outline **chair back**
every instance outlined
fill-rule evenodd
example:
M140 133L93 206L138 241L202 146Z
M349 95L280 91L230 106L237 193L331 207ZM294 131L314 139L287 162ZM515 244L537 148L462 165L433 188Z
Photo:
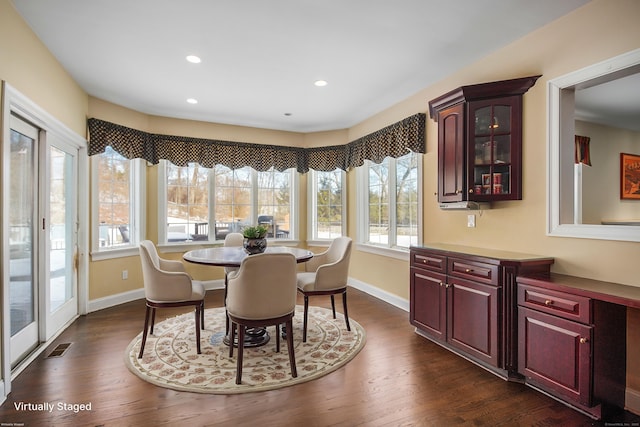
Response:
M350 257L352 244L352 239L348 237L340 237L333 240L328 250L324 255L324 264L319 266L316 272L316 277L315 290L321 290L323 289L328 290L341 288L347 286L350 261Z
M140 242L139 248L142 268L145 298L151 301L158 302L169 302L190 300L192 293L192 286L190 277L186 273L180 272L170 272L160 269L161 261L153 242L147 240Z
M229 277L226 305L229 314L239 318L255 320L275 318L287 315L295 310L297 289L296 285L297 277L297 265L295 255L286 253L264 253L248 256L243 260L237 273Z
M242 246L244 241L244 237L242 233L234 232L230 233L229 233L225 236L224 245L225 247L229 246L231 247L238 246Z
M239 247L243 246L244 238L244 234L237 232L232 232L225 235L224 246L227 247ZM225 274L229 274L230 272L237 271L239 267L224 267Z

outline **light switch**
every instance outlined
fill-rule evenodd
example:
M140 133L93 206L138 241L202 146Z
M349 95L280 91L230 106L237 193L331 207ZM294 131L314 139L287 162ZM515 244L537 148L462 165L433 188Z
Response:
M475 228L476 224L475 219L475 214L469 214L467 220L467 227L471 228Z

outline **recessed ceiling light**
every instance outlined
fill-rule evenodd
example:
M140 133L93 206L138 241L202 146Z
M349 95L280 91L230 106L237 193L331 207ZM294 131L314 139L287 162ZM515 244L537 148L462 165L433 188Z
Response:
M201 60L198 56L192 55L190 55L186 57L186 60L192 63L196 64L201 62Z
M198 103L197 99L192 98L189 98L188 100L187 98L187 102L191 104L196 104Z
M286 116L290 116L293 114L288 112L283 114Z
M323 80L318 80L314 82L314 85L319 87L323 87L327 85L328 84L327 81Z

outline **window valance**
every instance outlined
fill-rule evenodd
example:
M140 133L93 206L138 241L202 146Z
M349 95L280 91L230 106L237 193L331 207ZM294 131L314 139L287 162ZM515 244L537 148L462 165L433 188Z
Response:
M88 119L89 139L88 154L93 155L101 153L109 146L128 159L141 158L155 165L162 159L167 160L178 166L184 166L191 162L195 162L205 167L211 168L218 164L234 169L249 166L258 171L263 171L273 167L279 171L294 168L301 173L307 172L310 168L323 171L330 171L338 168L344 170L362 165L365 159L378 163L388 156L399 157L410 151L421 153L426 152L425 131L425 113L419 113L345 145L311 148L302 148L176 136L148 133L94 118Z

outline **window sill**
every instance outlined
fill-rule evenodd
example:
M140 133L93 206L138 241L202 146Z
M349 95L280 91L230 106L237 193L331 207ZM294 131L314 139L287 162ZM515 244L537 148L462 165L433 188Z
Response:
M135 256L139 256L139 249L137 245L135 247L131 246L126 248L112 249L105 250L99 251L91 251L91 261L97 261L127 257Z
M158 248L161 253L183 253L191 250L208 247L217 247L225 245L223 240L219 240L217 241L197 241L181 243L171 243L157 244ZM267 246L298 246L300 242L298 240L268 239L267 242Z
M393 258L409 262L409 256L410 256L408 248L391 248L383 247L360 243L356 244L356 249L360 251Z

